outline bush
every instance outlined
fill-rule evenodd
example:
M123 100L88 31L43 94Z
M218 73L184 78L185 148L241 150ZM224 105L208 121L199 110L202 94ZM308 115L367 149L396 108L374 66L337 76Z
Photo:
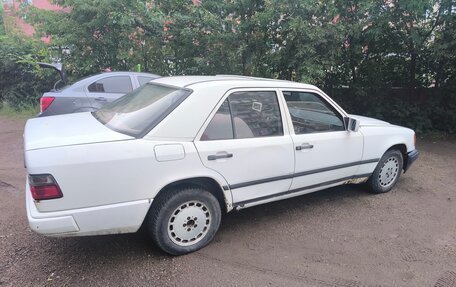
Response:
M0 105L5 103L17 110L34 105L36 105L43 92L50 90L56 80L56 75L52 75L52 71L46 71L39 68L36 64L37 61L47 61L47 51L46 46L42 43L36 42L31 39L14 36L0 36Z
M410 90L408 89L383 89L375 91L371 90L354 88L356 89L338 89L330 91L330 95L349 113L363 115L378 118L389 122L395 124L408 127L413 129L420 134L432 132L456 133L456 98L453 92L449 89L440 89L434 88Z

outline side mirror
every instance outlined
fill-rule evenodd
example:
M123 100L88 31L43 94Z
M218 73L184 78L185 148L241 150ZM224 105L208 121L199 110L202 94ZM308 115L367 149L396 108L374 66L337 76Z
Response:
M352 118L348 118L348 123L347 127L348 131L357 132L359 129L360 124L359 120Z

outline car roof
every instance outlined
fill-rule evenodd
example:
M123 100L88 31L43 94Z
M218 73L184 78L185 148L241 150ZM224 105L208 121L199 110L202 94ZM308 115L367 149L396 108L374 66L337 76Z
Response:
M95 75L109 75L126 74L135 75L146 76L150 76L161 77L158 75L145 72L141 72L123 71L113 71L111 72L102 72Z
M107 76L117 76L115 75L121 76L125 75L134 76L143 76L155 78L161 77L159 75L148 73L141 72L121 71L116 71L114 72L104 72L88 76L84 78L78 80L66 88L70 90L78 89L85 86L87 84L91 82Z
M207 85L212 85L218 82L223 82L226 84L230 84L234 87L238 86L243 87L249 86L256 87L274 87L279 88L283 87L292 88L308 88L317 89L315 86L306 84L283 80L264 78L252 77L236 75L217 75L213 76L179 76L163 77L155 79L152 82L183 88L192 88L197 86L200 87Z

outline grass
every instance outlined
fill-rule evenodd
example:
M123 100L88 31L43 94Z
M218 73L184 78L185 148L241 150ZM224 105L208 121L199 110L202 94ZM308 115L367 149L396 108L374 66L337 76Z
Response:
M0 106L0 116L2 117L15 118L30 118L36 116L39 112L39 106L37 105L32 105L23 107L19 109L14 108L9 105L10 104L4 103Z

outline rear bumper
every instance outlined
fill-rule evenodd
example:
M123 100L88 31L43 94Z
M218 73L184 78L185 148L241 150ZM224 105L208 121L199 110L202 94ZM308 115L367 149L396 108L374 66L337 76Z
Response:
M26 202L27 216L30 228L37 233L49 236L78 236L127 233L136 232L141 225L149 209L152 200L144 200L85 208L52 212L40 212L36 207L27 184L26 197Z
M406 172L411 166L418 158L420 153L419 152L419 151L415 149L407 153L407 157L404 168L404 172Z
M80 230L74 219L72 215L68 215L48 216L44 216L44 213L41 213L36 209L29 191L27 189L26 196L26 202L27 216L30 228L37 233L42 234L57 234L78 232Z

